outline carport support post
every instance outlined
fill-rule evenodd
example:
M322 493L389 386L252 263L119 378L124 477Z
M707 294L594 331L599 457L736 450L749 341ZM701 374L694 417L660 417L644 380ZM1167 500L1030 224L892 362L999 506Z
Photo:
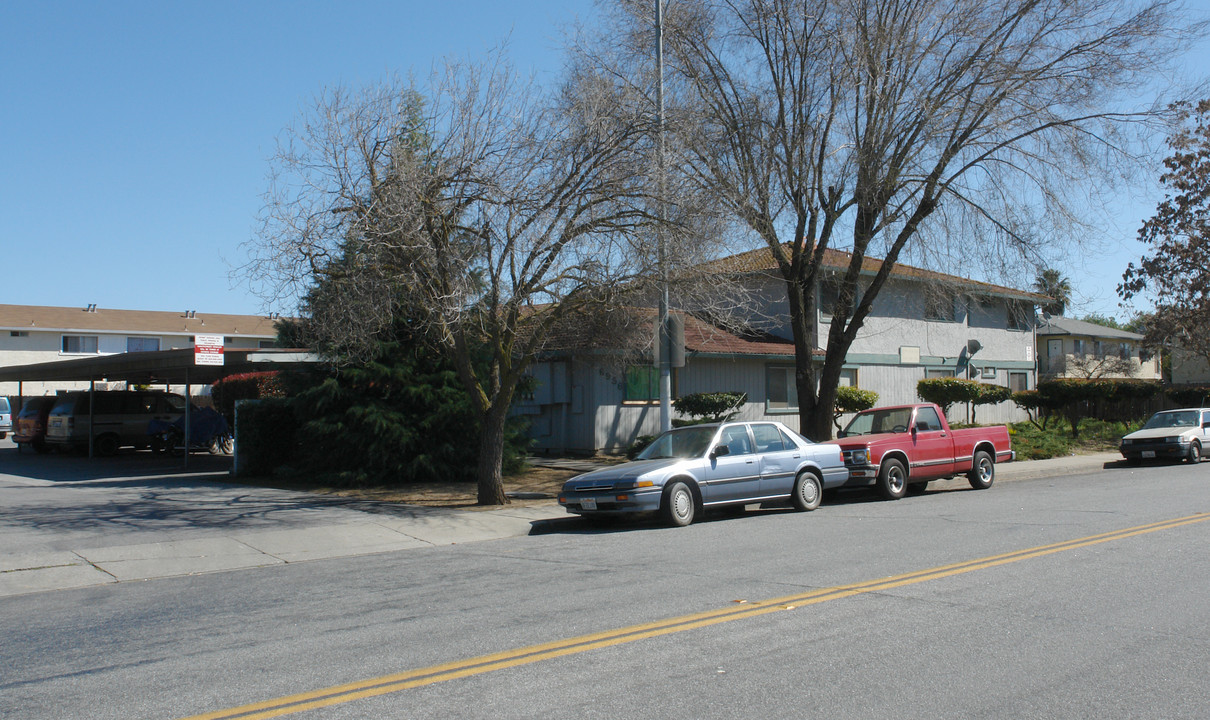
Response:
M18 380L18 405L17 414L19 414L24 404L23 391L23 381ZM18 428L17 423L16 415L10 415L12 422L13 434L15 435ZM18 452L21 452L21 444L15 442Z
M90 459L94 457L94 447L95 425L93 421L96 404L95 401L95 378L90 378L89 397L89 434L88 455Z
M186 401L185 414L184 431L185 435L184 440L184 468L188 468L190 445L189 447L191 426L190 417L191 402L190 393L189 370L187 366L184 371L185 377L185 397Z

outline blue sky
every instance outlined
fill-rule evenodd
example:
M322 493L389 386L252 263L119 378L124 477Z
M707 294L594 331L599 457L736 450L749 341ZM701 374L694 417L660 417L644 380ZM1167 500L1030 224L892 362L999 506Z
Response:
M0 127L5 143L0 178L0 247L4 250L2 303L159 310L196 310L207 313L291 312L289 307L267 308L228 275L245 258L240 245L252 237L275 140L308 101L327 86L368 84L395 73L425 76L435 59L479 56L506 38L519 69L550 75L559 69L560 26L593 13L591 0L465 1L455 4L351 0L343 2L124 2L0 2ZM1075 258L1064 270L1076 285L1074 314L1095 311L1122 317L1113 291L1124 267L1142 253L1133 236L1161 195L1155 188L1122 205L1105 238L1107 252L1092 258ZM1210 54L1204 45L1187 63L1190 73L1202 73Z

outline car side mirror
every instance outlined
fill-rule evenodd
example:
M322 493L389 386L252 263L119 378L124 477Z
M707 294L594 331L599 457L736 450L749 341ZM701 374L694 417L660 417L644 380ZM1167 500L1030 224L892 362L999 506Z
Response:
M730 454L729 446L725 445L719 445L711 452L711 457L718 457L728 455Z
M842 431L838 431L837 436L838 439L847 437L847 435L848 435L846 431L840 430Z

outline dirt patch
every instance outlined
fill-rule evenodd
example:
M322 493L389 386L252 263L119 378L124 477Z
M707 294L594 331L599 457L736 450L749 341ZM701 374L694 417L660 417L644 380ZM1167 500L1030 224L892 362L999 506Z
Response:
M477 504L477 485L473 482L441 482L415 483L399 486L336 487L287 481L277 478L248 483L341 497L355 498L372 501L472 510L497 509L501 506L481 506ZM557 504L557 495L565 480L585 472L581 470L543 467L532 467L522 474L504 477L505 494L511 499L508 507L522 507Z

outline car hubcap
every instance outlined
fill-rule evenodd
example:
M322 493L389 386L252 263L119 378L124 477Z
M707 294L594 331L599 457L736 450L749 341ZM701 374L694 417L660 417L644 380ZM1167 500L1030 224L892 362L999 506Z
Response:
M891 490L897 493L903 490L905 486L905 479L902 473L897 470L892 470L889 478Z
M984 461L980 463L979 474L980 478L983 482L987 482L992 477L991 463Z
M674 511L678 517L683 519L689 517L692 507L692 499L687 491L680 490L675 493L673 500L674 506Z
M815 483L808 479L804 479L800 488L800 496L805 504L810 505L814 503L819 495Z

